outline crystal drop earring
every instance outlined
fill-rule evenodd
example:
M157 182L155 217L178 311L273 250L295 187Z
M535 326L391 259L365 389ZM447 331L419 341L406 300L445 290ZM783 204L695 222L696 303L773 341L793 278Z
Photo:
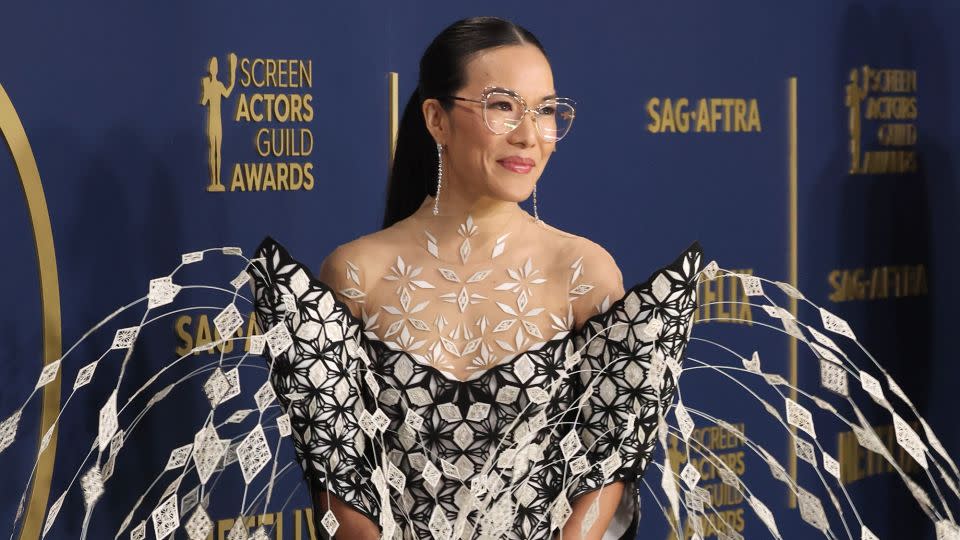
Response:
M537 188L535 184L533 191L533 203L534 215L535 218L539 223L540 219L538 214L537 199Z
M442 156L442 145L437 142L438 164L437 185L435 198L433 210L433 215L438 215L439 211L438 207L439 201L440 192L442 184L443 169Z

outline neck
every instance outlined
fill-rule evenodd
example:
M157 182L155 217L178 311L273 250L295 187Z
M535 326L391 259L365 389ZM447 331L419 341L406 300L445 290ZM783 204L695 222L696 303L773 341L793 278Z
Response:
M438 215L432 215L435 201L434 197L427 195L419 208L415 211L414 216L423 219L431 219L435 221L465 220L469 214L474 222L496 222L525 211L515 202L484 197L477 199L467 199L456 197L454 193L441 192Z

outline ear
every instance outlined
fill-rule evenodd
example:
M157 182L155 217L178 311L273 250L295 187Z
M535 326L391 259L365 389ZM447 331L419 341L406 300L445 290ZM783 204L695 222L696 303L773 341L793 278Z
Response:
M430 133L436 143L447 144L450 128L450 121L448 113L442 106L438 100L433 97L424 101L422 105L422 112L427 129Z

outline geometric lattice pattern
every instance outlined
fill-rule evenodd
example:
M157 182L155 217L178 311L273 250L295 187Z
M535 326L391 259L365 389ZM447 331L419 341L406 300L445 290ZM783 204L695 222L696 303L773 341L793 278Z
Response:
M625 292L624 296L587 320L579 330L524 351L466 380L454 380L437 368L371 335L329 288L269 237L259 246L249 267L258 326L271 334L281 332L290 339L269 349L272 365L271 382L282 409L289 412L297 458L311 480L354 508L416 538L444 538L471 530L478 535L501 536L497 531L523 538L550 538L551 530L569 519L571 499L616 481L639 482L653 450L659 415L672 399L696 303L696 278L703 261L698 245L691 246L675 262ZM655 355L674 363L653 389L646 374ZM561 444L553 421L575 408L579 419ZM387 461L369 462L366 458L372 445L374 455L386 454ZM460 511L467 508L482 509L477 520ZM270 456L265 451L256 462L259 468ZM403 493L391 498L387 490Z

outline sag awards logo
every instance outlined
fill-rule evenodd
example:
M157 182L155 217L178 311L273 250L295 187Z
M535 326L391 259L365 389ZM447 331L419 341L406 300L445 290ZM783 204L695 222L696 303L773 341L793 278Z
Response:
M917 71L902 69L878 69L865 66L849 71L849 80L845 88L845 104L848 110L848 118L850 162L849 174L898 174L916 171L918 165L915 147L918 137L916 121L918 116L917 99ZM875 127L875 131L866 131L865 126ZM865 139L871 149L864 151ZM876 133L871 137L865 137L870 133Z
M226 73L221 75L218 58L213 56L208 61L207 74L201 78L200 105L206 109L205 133L208 147L208 192L312 190L314 186L313 163L309 161L315 143L310 124L314 118L312 102L312 60L260 58L239 58L231 52L227 58ZM252 138L252 145L246 147L231 139L226 146L228 158L238 159L228 167L229 189L223 177L224 121L233 126L229 134L243 133ZM227 112L228 99L234 106Z
M754 98L701 98L692 100L685 97L675 98L651 97L646 104L646 111L650 121L645 128L651 133L737 133L762 132L758 100Z

